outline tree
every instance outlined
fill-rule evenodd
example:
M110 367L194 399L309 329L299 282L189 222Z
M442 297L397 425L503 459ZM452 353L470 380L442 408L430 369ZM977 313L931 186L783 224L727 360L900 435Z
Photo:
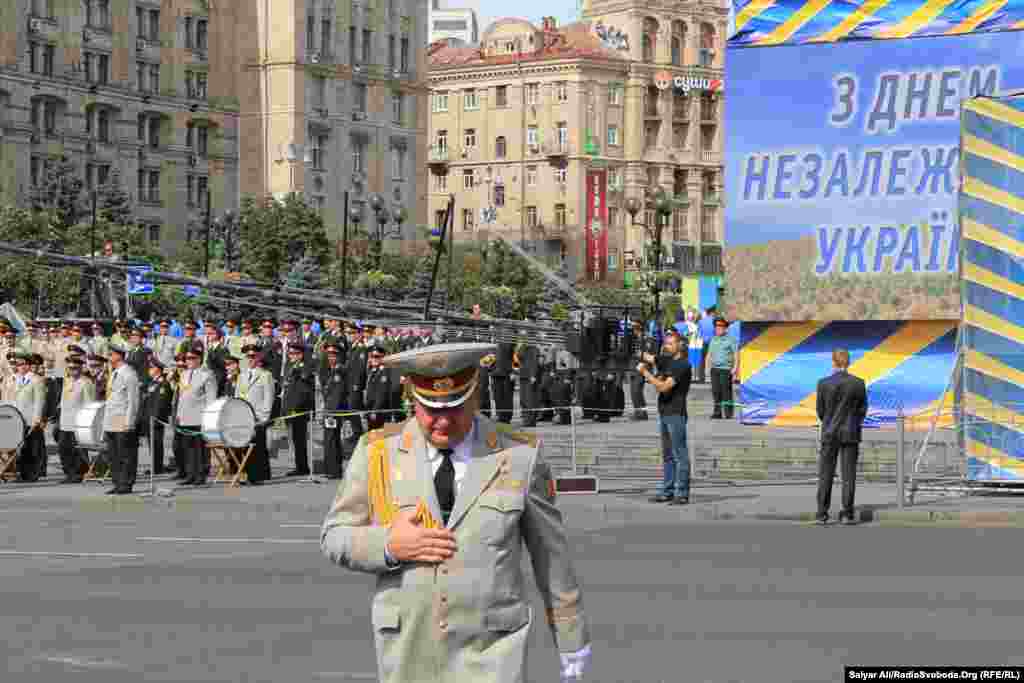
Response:
M316 260L311 254L307 253L301 259L294 263L285 278L284 284L286 287L298 289L320 289L322 278L320 267Z
M77 224L87 213L83 197L84 182L79 176L77 165L66 156L62 155L46 164L40 182L33 187L30 196L31 207L36 210L53 212L57 224L65 231Z
M320 267L326 266L330 247L322 219L317 211L311 207L298 194L289 194L282 200L266 198L260 200L244 198L239 216L241 240L241 270L259 282L280 282L292 265L306 254L310 254Z
M105 183L97 190L97 214L98 218L110 224L121 225L129 225L134 223L133 210L131 199L129 195L124 189L121 183L120 171L115 167L110 172Z
M547 317L553 317L553 312L556 306L561 306L564 310L573 303L571 297L549 277L545 277L543 287L537 303L537 312ZM567 269L563 265L560 269L551 275L566 283L568 276Z

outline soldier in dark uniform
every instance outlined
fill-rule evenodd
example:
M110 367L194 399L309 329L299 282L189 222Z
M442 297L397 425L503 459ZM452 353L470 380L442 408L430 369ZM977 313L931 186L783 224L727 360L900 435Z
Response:
M175 428L172 439L172 452L175 462L174 467L176 471L175 480L184 480L188 477L187 470L186 445L183 434ZM168 379L172 389L172 416L177 416L180 380L182 373L187 370L187 365L185 352L175 354L175 370Z
M554 420L554 408L555 404L551 393L556 378L555 365L555 354L553 346L545 346L540 353L540 379L538 383L538 402L540 410L537 418L539 422L549 422Z
M226 355L223 360L225 371L225 379L221 396L233 397L236 395L236 391L240 370L240 358L230 355Z
M324 451L325 473L329 479L338 479L342 477L345 463L350 456L358 439L362 435L361 422L357 416L340 416L330 414L348 411L349 385L346 374L346 369L341 360L340 346L335 340L329 340L322 347L325 359L319 369L319 381L323 402L323 409L327 414L324 419Z
M274 338L273 333L276 322L268 317L261 322L259 342L258 343L262 357L264 369L271 372L276 387L283 389L283 351L281 344ZM272 414L275 418L281 415L281 400L280 391L275 398Z
M571 413L573 400L573 382L572 371L563 363L558 369L554 371L549 390L552 405L555 406L555 421L559 424L566 425L570 423L572 419Z
M144 385L148 380L147 366L149 358L152 356L152 351L143 344L143 330L137 327L132 329L128 334L128 347L125 359L125 363L131 367L135 371L140 383Z
M225 391L227 380L227 359L231 354L223 338L220 327L213 322L206 322L206 338L207 346L204 361L205 367L211 371L216 379L218 397L228 395Z
M647 420L648 416L644 390L646 383L642 375L634 371L630 371L630 392L634 411L633 420ZM633 325L633 334L632 338L634 346L641 355L640 360L649 359L652 364L659 352L656 339L652 337L644 337L643 332L643 324L637 320Z
M365 397L365 410L368 411L367 420L368 430L380 429L386 423L399 421L399 415L395 411L401 408L400 398L401 394L400 376L390 368L386 368L381 365L381 360L387 355L387 351L383 345L375 345L369 350Z
M527 428L536 426L540 404L539 395L540 366L538 349L534 344L521 344L518 351L520 387L520 406L522 413L522 426Z
M308 457L308 434L311 412L315 405L315 391L312 370L304 361L307 350L303 344L293 341L287 348L288 362L285 368L281 396L282 417L286 418L295 458L295 467L286 476L304 476L310 473Z
M158 475L168 471L164 465L164 448L165 426L170 421L174 398L174 391L165 378L164 367L155 355L150 357L147 369L149 382L143 386L138 426L140 439L144 439L151 451L153 474Z
M346 365L346 374L349 385L349 396L348 400L350 409L361 412L365 410L365 393L367 378L367 362L368 348L354 333L355 340L350 349Z
M511 423L514 406L513 357L515 345L508 342L503 342L498 344L495 363L491 371L491 385L497 421L506 424Z

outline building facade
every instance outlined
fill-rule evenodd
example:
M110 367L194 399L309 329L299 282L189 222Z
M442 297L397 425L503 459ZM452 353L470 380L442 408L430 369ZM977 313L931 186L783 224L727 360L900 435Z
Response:
M475 45L479 40L477 12L472 8L467 7L453 8L442 8L439 0L431 0L429 15L429 43L445 40L453 40L464 45Z
M206 0L13 0L0 6L0 18L8 28L0 38L0 205L23 204L48 163L62 154L76 162L89 190L104 184L115 169L133 200L136 219L149 238L170 253L186 241L189 222L202 219L209 203L213 215L238 208L241 197L303 192L321 211L332 237L340 233L345 192L350 190L353 206L361 211L375 192L392 208L404 208L408 225L425 221L424 166L416 153L425 146L426 119L423 51L417 48L426 34L426 8L411 0L367 2Z
M719 196L722 178L722 51L727 13L724 6L643 5L618 3L606 12L594 1L583 6L585 20L559 28L550 17L539 27L520 19L500 19L485 30L478 49L435 44L429 49L431 100L430 145L430 214L438 224L451 194L455 196L455 239L484 241L498 235L522 243L552 266L564 265L575 281L629 282L654 234L654 209L640 209L634 219L626 209L631 198L649 206L647 190L660 186L674 197L674 210L662 234L670 258L662 265L686 275L721 272L723 220Z

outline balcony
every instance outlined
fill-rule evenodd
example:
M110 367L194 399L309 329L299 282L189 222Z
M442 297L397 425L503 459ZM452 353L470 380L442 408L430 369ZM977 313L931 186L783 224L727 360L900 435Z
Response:
M714 190L705 190L703 199L703 203L707 206L719 206L721 203L721 198L720 193Z
M712 105L704 104L701 107L701 123L704 125L713 125L718 123L718 108Z
M446 175L449 164L449 150L447 146L442 146L436 145L430 147L428 151L428 166L433 174L438 175Z
M644 116L647 118L660 118L661 116L659 109L657 100L648 98L644 104Z
M700 152L701 161L708 163L718 163L720 159L720 156L718 152L709 149L705 149Z
M541 153L548 158L553 164L563 160L571 154L570 145L567 140L556 140L552 141L546 141L541 144Z
M717 248L703 251L701 258L701 271L705 274L719 274L723 272L722 263L722 257L721 250Z
M688 122L690 118L690 107L688 102L684 104L675 103L673 107L673 119L682 122Z

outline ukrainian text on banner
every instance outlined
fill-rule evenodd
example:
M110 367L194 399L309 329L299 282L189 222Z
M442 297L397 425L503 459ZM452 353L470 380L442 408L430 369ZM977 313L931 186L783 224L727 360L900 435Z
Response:
M963 229L964 354L963 430L968 460L968 479L980 481L1024 481L1024 264L1024 97L1004 98L977 98L964 104L962 141L964 178L960 203L960 220Z
M959 319L959 232L956 219L961 101L971 96L1024 88L1024 66L1015 56L1024 49L1024 33L1009 32L932 38L756 48L731 48L726 62L731 91L726 103L727 189L725 268L729 290L729 315L748 321Z

